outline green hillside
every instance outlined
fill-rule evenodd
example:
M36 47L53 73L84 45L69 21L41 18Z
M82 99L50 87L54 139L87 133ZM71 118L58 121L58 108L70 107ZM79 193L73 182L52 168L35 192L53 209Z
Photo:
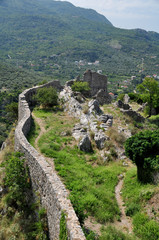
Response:
M116 28L103 16L92 10L88 9L78 8L67 2L61 2L48 0L44 1L42 0L36 1L27 0L23 1L17 0L0 1L0 29L1 33L0 38L0 59L8 63L20 66L25 69L31 69L37 72L43 72L56 78L61 78L63 82L80 74L85 70L89 68L95 70L102 69L104 74L115 74L119 76L128 75L128 76L140 74L142 67L142 58L144 58L144 74L159 74L159 34L154 32L147 32L141 29L131 30L127 30Z

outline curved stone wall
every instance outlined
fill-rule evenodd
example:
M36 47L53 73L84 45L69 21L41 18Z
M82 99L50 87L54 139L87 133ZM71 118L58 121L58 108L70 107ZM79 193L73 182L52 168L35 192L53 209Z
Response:
M68 193L60 179L57 175L56 172L52 172L52 169L46 161L44 157L39 154L29 143L26 138L26 136L30 130L31 124L31 112L29 107L32 103L32 97L36 92L38 88L51 86L55 87L59 89L60 88L58 80L50 83L37 87L32 88L25 91L19 95L19 119L18 124L15 131L15 151L19 151L24 153L29 169L33 189L39 192L41 198L42 204L45 208L47 210L47 214L49 230L50 240L59 240L60 223L61 213L63 210L66 214L66 221L68 236L69 239L74 240L86 240L78 220L71 203L69 199Z

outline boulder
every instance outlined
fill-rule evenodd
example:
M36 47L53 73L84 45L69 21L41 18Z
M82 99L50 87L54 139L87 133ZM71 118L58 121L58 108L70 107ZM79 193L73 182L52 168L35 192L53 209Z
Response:
M132 108L128 105L130 104L126 104L124 103L120 100L118 100L115 104L116 106L125 110L131 109Z
M124 99L124 103L127 104L129 103L130 99L131 98L127 95L129 94L125 94Z
M95 96L95 98L99 103L100 105L109 104L111 103L112 99L110 95L102 89L100 89Z
M79 143L79 146L78 146L81 151L88 152L92 152L93 151L91 142L89 137L88 136L87 134L86 137L85 135Z
M93 112L97 114L98 115L102 114L103 113L99 106L99 102L97 100L93 100L93 98L88 104L89 109L89 113L93 113Z
M6 147L6 143L4 141L1 146L1 147L0 151L4 150Z
M136 112L131 109L127 110L123 110L123 109L120 111L124 113L122 114L127 114L129 116L137 122L144 122L145 120L145 118L138 113Z
M103 132L99 132L95 134L94 138L97 148L101 150L102 149L104 148L105 143L106 139L107 141L108 139Z
M85 97L79 92L74 92L74 98L80 103L84 103L85 101Z
M79 123L75 125L72 132L72 136L77 140L80 140L78 139L85 137L83 136L87 135L87 128L83 125Z

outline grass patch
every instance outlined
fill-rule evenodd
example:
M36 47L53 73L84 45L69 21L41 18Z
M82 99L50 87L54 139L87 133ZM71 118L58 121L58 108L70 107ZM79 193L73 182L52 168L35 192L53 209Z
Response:
M133 221L134 227L134 231L139 238L141 239L148 240L152 239L154 240L158 240L159 238L159 224L153 220L150 220L145 214L141 213L137 213L134 217Z
M154 185L148 184L141 184L141 183L137 181L136 167L133 167L133 168L127 171L124 182L124 186L122 191L122 195L126 204L126 214L129 216L133 217L134 233L141 239L147 240L150 239L159 239L159 224L153 220L149 219L149 218L144 211L144 207L146 206L147 201L151 199L155 193L155 190L158 188Z
M96 158L96 154L86 154L80 151L77 147L73 145L74 139L70 136L60 136L60 133L65 130L65 131L71 129L73 125L73 122L67 121L62 113L55 113L51 116L50 123L50 130L41 137L39 141L39 146L42 153L49 157L54 158L55 163L55 167L59 174L63 179L66 186L70 191L70 198L80 222L83 223L85 218L89 215L95 217L97 222L104 223L109 222L113 222L115 218L119 218L120 213L115 197L115 187L118 181L117 176L125 170L120 163L112 163L107 166L98 166L94 167L90 164L87 163L87 159L91 159ZM40 115L44 117L43 113ZM60 121L62 117L63 121Z
M35 119L32 119L32 122L30 131L27 137L28 142L34 147L35 147L35 141L38 136L40 132L40 128L38 124L33 120Z
M137 179L137 175L136 171L137 171L136 167L134 167L127 171L124 181L124 186L122 192L123 193L122 195L126 204L127 208L133 207L134 205L134 209L141 209L148 200L152 197L155 192L155 190L156 186L149 184L141 184ZM135 215L134 214L130 214L133 215ZM133 212L135 213L135 211Z
M99 238L99 240L135 240L135 238L134 237L127 234L125 234L119 230L118 230L115 228L111 226L109 226L107 227L102 229L102 234Z

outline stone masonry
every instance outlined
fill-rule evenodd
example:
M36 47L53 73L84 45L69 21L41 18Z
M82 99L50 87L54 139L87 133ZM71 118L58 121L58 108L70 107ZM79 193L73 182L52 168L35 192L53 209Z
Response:
M26 159L29 169L33 190L38 191L40 195L42 204L45 208L47 212L48 223L50 240L59 240L60 223L61 213L63 210L66 214L66 223L67 227L68 239L75 240L84 240L86 239L81 228L77 217L69 199L69 195L64 185L61 181L56 172L52 172L52 169L43 156L40 155L29 143L26 138L31 126L31 112L28 104L32 104L32 97L36 91L39 87L35 87L24 91L24 92L19 95L19 119L18 124L15 131L15 151L19 151L23 153ZM55 82L51 82L40 87L59 86L59 83Z
M84 73L83 80L84 82L88 82L89 85L91 90L90 95L91 93L91 97L97 94L99 90L103 89L102 90L106 93L107 93L107 76L94 72L93 72L90 70L89 70Z

